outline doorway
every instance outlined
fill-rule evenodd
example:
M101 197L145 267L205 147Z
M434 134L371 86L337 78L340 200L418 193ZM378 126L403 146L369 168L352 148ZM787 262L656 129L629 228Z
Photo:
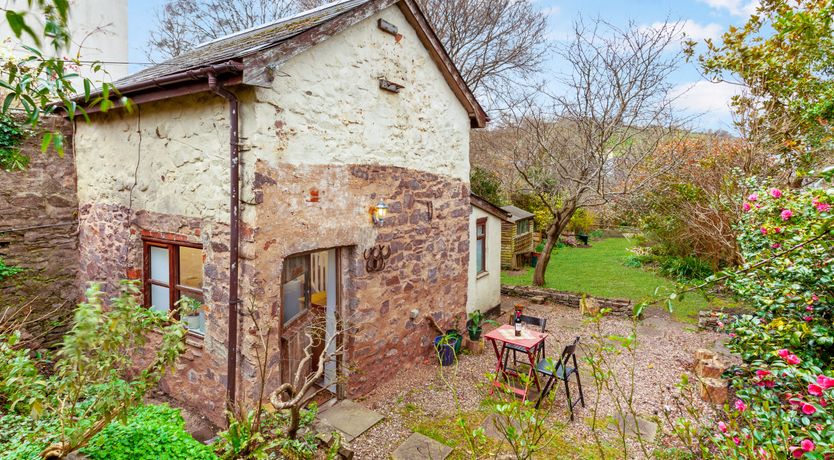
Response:
M281 336L281 374L282 382L287 382L293 379L301 362L305 355L305 348L310 347L313 358L301 372L311 376L319 371L319 356L323 353L333 355L339 347L341 338L337 337L342 285L340 265L340 248L334 248L293 255L285 259L282 273ZM337 391L339 361L337 357L326 362L321 376L316 383L320 387L335 395Z

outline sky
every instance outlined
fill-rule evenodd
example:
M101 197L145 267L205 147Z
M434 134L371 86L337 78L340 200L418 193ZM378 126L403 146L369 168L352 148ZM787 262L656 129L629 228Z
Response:
M589 18L599 17L618 26L626 26L630 21L640 26L649 26L666 20L681 21L684 32L692 39L717 38L731 25L741 25L755 8L755 0L533 0L536 6L547 14L551 40L558 42L567 39L573 20L580 15ZM695 129L722 129L733 132L728 101L737 90L735 86L728 84L714 84L702 78L695 63L685 63L672 76L672 82L675 86L676 107L684 115L698 117L691 123ZM129 0L129 60L133 63L141 63L147 61L144 48L156 20L155 14L166 0ZM543 74L560 72L560 63L554 60L546 64ZM134 64L130 71L139 70L143 65Z

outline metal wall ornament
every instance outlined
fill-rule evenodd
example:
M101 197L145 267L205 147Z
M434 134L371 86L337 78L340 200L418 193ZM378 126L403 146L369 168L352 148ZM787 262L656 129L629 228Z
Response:
M366 271L369 273L383 271L386 265L386 260L390 257L391 253L390 246L379 244L375 246L364 250L363 254L366 261Z

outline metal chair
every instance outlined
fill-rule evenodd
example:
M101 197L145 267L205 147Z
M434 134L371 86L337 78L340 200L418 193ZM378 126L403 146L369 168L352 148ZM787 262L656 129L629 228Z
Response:
M521 318L522 323L538 328L543 334L545 331L547 319L545 318L523 315L522 313ZM517 358L517 352L522 352L523 354L526 350L522 347L512 344L506 344L505 348L504 363L504 367L506 370L510 350L513 354L514 368L518 367ZM545 347L545 341L542 341L535 352L535 361L537 362L544 357ZM514 315L510 315L509 324L514 326Z
M576 337L572 344L565 347L558 362L555 362L544 359L538 362L537 371L542 374L549 377L540 394L535 407L538 408L542 401L551 390L557 379L565 382L566 396L570 412L570 420L573 421L574 417L573 409L575 405L581 402L582 406L585 407L584 396L578 369L578 365L575 353L580 338ZM571 399L569 384L570 375L575 375L579 393L579 398L575 401ZM573 366L570 368L571 360Z

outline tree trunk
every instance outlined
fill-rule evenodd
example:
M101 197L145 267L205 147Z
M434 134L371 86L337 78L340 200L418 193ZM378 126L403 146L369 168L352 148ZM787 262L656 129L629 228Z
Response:
M572 204L575 201L571 200L567 207L563 207L557 212L553 222L551 223L546 232L547 238L543 249L534 271L533 282L534 286L545 286L545 275L550 259L552 250L564 230L567 226L576 210L576 206Z
M289 408L290 412L290 423L287 432L287 437L292 440L296 439L297 433L299 428L300 420L300 409L299 405L294 405Z

